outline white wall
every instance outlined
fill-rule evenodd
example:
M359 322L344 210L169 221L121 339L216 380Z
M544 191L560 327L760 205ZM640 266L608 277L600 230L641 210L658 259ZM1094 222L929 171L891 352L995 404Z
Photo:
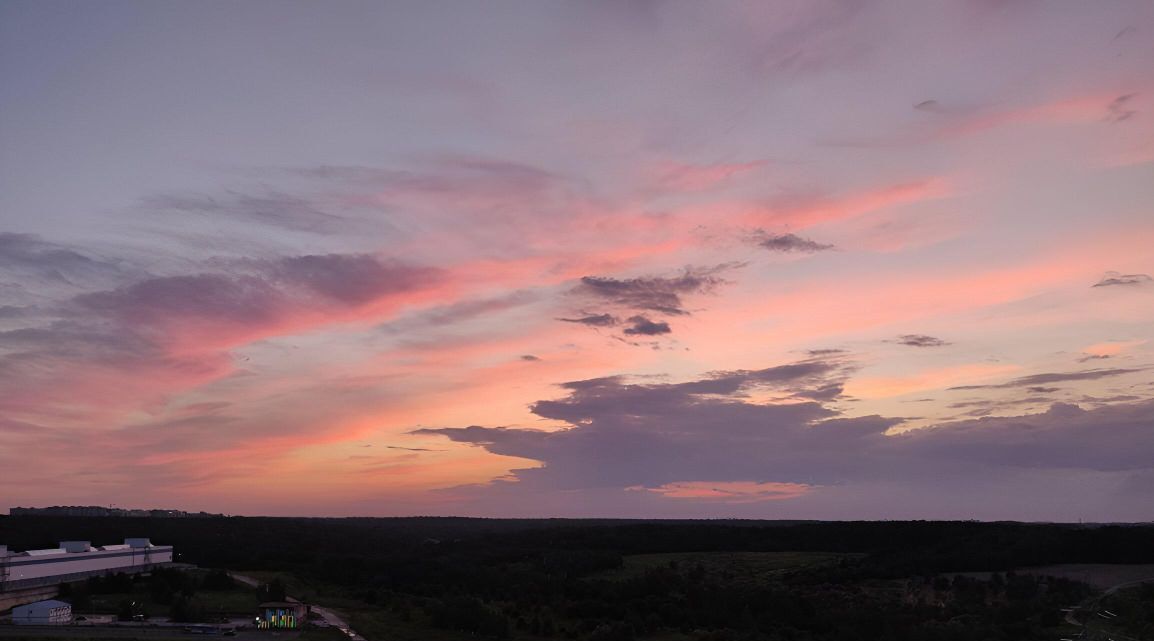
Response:
M83 572L127 570L153 564L171 562L173 557L173 548L169 546L159 546L154 548L105 552L94 552L72 553L35 557L9 557L6 561L8 568L7 581L15 581L56 576Z
M61 605L54 602L39 602L31 604L20 606L13 609L12 619L15 624L36 624L40 625L53 624L66 624L72 621L71 605L65 604Z

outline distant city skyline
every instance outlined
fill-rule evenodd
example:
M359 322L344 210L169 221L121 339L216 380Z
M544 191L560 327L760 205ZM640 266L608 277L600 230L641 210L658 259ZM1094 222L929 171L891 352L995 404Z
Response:
M205 512L189 512L177 509L153 508L124 508L111 505L107 506L86 505L84 506L45 506L41 507L27 506L14 506L8 509L9 516L61 516L94 517L113 516L140 517L191 517L222 516L224 515Z
M1154 80L1154 4L1146 0L873 0L376 3L249 0L242 3L8 0L0 11L0 510L23 505L166 505L180 510L249 515L1023 520L1148 521L1154 519Z

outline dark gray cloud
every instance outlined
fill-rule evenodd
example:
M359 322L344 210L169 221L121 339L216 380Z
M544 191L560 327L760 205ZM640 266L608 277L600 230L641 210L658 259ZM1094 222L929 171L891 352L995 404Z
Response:
M1000 389L1037 386L1053 383L1089 380L1094 380L1145 371L1145 368L1115 368L1113 369L1102 369L1086 370L1078 372L1054 373L1044 373L1016 378L1005 383L989 385L974 385L950 387L949 390Z
M684 315L690 312L684 308L682 296L692 294L709 293L725 281L718 274L734 266L723 265L706 269L688 268L681 275L674 277L644 277L625 279L589 276L583 277L575 292L629 309L650 311L668 315Z
M960 421L893 435L886 433L902 419L873 416L846 418L820 401L766 403L749 399L743 393L754 386L780 389L840 374L831 364L805 362L757 371L723 372L685 383L632 383L619 376L565 383L566 397L534 404L531 410L540 417L563 422L567 427L553 431L477 426L416 430L421 435L438 435L499 454L537 460L542 466L513 471L520 483L492 486L491 491L586 490L653 488L676 482L780 482L823 487L897 483L939 497L941 490L974 475L1008 481L1031 469L1066 475L1072 470L1123 472L1154 470L1154 440L1149 437L1154 420L1154 399L1128 405L1112 405L1088 411L1058 402L1041 414ZM986 412L980 400L965 404ZM1020 404L1045 400L1017 399Z
M744 392L756 388L788 390L824 385L842 372L836 363L803 362L760 370L719 372L705 378L684 383L631 383L618 376L563 384L569 395L564 399L536 402L531 409L538 416L575 426L558 432L507 428L471 427L416 430L417 434L446 436L452 440L481 446L493 452L545 461L546 469L517 471L518 476L553 487L629 486L708 477L731 463L747 478L765 478L767 461L758 462L748 453L736 461L725 461L736 449L756 443L757 454L764 455L781 436L802 444L822 439L809 429L824 425L823 436L851 441L882 432L899 421L872 417L831 421L837 413L813 401L766 406L742 401ZM795 473L803 473L805 462L799 459L788 464Z
M577 323L592 327L611 327L615 326L620 322L618 318L607 313L602 314L588 315L577 318L559 318L561 321L573 323Z
M759 231L754 234L753 239L758 246L773 252L790 253L811 253L833 249L833 245L820 243L791 233L779 234L769 234L763 231Z
M443 449L427 448L407 447L388 445L384 448L389 449L400 450L414 452L431 452L446 451Z
M1123 274L1116 272L1107 272L1105 276L1097 283L1093 287L1117 286L1122 285L1129 286L1144 285L1153 281L1152 277L1146 274Z
M143 206L148 209L182 215L195 214L251 222L293 230L317 233L332 233L344 229L349 221L345 218L324 211L307 199L283 193L271 193L260 196L228 191L224 197L214 197L199 195L161 194L144 199Z
M938 101L931 99L925 100L914 105L914 109L931 113L948 113L949 111L942 106Z
M519 357L521 361L533 362L537 362L542 360L541 358L531 354L524 354Z
M892 342L903 345L915 347L938 347L952 344L940 338L922 334L905 334L890 342Z
M1092 410L1084 410L1075 405L1055 403L1044 413L1011 417L988 418L949 424L908 433L910 452L939 460L953 459L990 467L1072 469L1103 471L1154 469L1154 439L1149 439L1150 427L1154 422L1154 401L1147 400L1139 403L1110 405Z
M1122 29L1114 36L1112 40L1117 40L1125 38L1132 35L1138 31L1133 25L1128 25Z
M1133 93L1119 96L1112 101L1107 107L1108 114L1106 119L1111 122L1121 122L1129 119L1138 113L1137 111L1130 106L1137 94Z
M656 336L658 335L669 334L672 330L667 322L655 322L642 315L637 315L626 319L631 325L623 330L623 334L630 335Z

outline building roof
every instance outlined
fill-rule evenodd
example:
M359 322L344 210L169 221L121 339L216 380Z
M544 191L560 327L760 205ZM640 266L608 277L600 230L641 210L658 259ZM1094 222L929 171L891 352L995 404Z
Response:
M100 546L93 546L87 541L67 541L61 542L61 547L46 549L30 550L19 552L11 550L6 546L0 544L0 556L13 556L36 557L63 555L75 556L84 554L117 551L137 550L144 552L172 550L173 546L169 545L156 545L146 538L129 538L122 544L115 544ZM83 544L85 546L73 545L73 551L69 552L64 545Z
M306 604L299 602L266 602L258 605L259 608L275 607L282 608L289 607L293 608L306 606Z
M69 603L57 600L45 600L27 604L22 607L47 607L51 608L66 607L72 607Z

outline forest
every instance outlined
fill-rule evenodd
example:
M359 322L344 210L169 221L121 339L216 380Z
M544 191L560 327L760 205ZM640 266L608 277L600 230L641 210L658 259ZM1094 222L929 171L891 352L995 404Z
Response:
M300 597L345 608L362 634L399 639L571 639L604 641L644 639L698 641L1056 639L1071 632L1060 611L1094 596L1095 590L1079 581L1030 573L1030 566L1077 563L1154 563L1154 526L946 522L858 522L514 520L446 518L365 518L331 519L227 517L207 519L34 517L0 517L0 540L14 550L54 546L59 539L118 541L127 536L149 536L157 543L174 545L181 562L284 578ZM1132 606L1131 633L1140 635L1154 625L1154 607Z

